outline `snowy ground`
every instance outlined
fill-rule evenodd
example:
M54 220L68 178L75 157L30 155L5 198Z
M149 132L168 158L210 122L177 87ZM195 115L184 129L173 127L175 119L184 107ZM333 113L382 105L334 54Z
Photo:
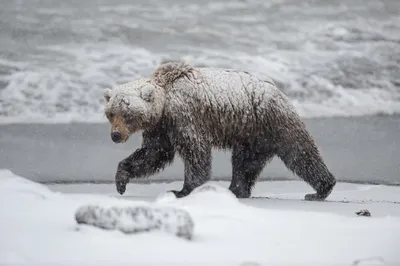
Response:
M301 200L304 194L312 191L302 182L258 182L252 199L238 200L229 193L226 182L210 182L217 190L196 191L186 198L176 199L165 191L180 188L183 182L152 184L148 185L130 184L125 196L118 196L113 185L42 185L17 176L6 170L0 170L0 265L197 265L368 265L400 265L400 255L398 251L400 244L400 187L367 185L339 184L327 202L305 202ZM85 225L78 225L74 219L75 212L81 205L98 203L107 206L149 205L161 207L170 206L187 210L194 220L194 236L191 241L162 232L155 232L126 235L118 231L108 231ZM361 209L369 209L372 217L362 217L354 214Z

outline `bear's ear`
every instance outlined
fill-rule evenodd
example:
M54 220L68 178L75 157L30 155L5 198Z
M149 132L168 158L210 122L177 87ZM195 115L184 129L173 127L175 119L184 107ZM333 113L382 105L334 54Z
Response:
M106 102L107 103L108 103L111 97L112 91L110 88L106 88L105 90L104 88L103 95Z
M141 89L141 98L146 101L149 102L153 102L154 98L154 88L150 83L142 88Z

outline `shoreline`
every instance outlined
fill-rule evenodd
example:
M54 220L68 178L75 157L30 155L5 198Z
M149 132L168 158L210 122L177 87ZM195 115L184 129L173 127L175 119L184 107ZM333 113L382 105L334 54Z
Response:
M38 183L45 185L86 185L90 184L95 185L108 185L116 183L112 180L60 180L58 181L38 181ZM337 183L360 185L380 185L385 186L400 187L400 181L397 182L387 183L384 181L367 181L347 180L343 180L337 179ZM165 179L147 179L134 180L130 181L130 184L168 184L176 182L183 182L183 177L182 180L170 178L166 177ZM279 178L275 177L262 177L256 182L271 182L294 181L303 181L300 179L293 179L286 177ZM221 182L230 180L229 176L224 177L212 177L212 181Z
M109 123L88 123L72 122L63 124L0 124L0 169L10 169L16 174L41 183L112 183L118 162L128 155L141 145L141 134L135 134L124 144L114 144L109 138ZM317 118L303 119L309 131L315 139L325 163L339 182L348 182L366 184L400 185L400 165L398 161L400 154L400 116L376 115L378 116ZM260 176L260 181L301 180L289 171L276 156L271 163L266 166ZM230 153L213 149L213 175L212 180L229 180L231 172ZM183 180L183 164L178 156L174 163L161 172L147 179L136 180L130 182L147 183Z

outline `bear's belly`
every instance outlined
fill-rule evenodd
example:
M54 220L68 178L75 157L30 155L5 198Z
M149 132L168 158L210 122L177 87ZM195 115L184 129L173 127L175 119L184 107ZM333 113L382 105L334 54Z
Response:
M220 120L205 119L187 127L190 129L189 133L182 133L185 134L190 134L190 136L194 140L198 139L199 141L204 142L214 147L224 149L230 149L238 143L250 142L254 142L255 139L261 139L266 140L270 139L269 135L269 131L265 125L261 122L257 122L253 120L245 121L237 120L233 119L224 119L224 121Z
M253 125L249 125L237 124L235 125L229 124L227 125L215 126L203 127L207 130L203 134L206 138L209 143L214 147L225 149L232 148L235 144L239 143L248 142L253 142L257 138L268 139L268 135L266 130L259 126Z
M200 110L189 108L174 115L168 127L171 133L170 137L177 145L181 145L181 142L195 142L200 141L217 148L226 149L232 148L236 143L252 142L256 139L270 140L271 132L268 121L265 108L249 109L246 110L237 108L234 112L227 112L220 108L213 108L203 105L204 109Z

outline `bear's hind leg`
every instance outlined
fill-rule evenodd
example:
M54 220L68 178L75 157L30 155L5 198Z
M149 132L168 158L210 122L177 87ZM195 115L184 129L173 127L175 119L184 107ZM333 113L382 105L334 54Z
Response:
M232 180L229 189L235 194L237 198L247 198L251 196L251 191L255 184L258 177L267 163L272 160L275 155L274 150L266 146L261 144L260 142L255 142L258 144L246 144L236 145L232 150L232 156L231 160L232 164Z
M321 201L326 199L332 191L336 183L336 179L328 169L324 162L314 141L304 127L299 127L296 131L292 130L288 137L282 139L280 143L277 155L284 163L288 169L289 169L311 186L316 192L316 193L306 195L304 200L314 200Z

